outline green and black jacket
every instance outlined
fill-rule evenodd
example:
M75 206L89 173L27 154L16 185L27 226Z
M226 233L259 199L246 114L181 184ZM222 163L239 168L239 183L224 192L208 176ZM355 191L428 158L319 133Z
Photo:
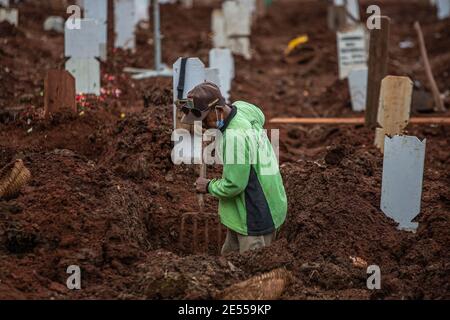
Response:
M219 213L222 223L228 228L242 235L257 236L269 234L279 228L285 222L287 211L287 200L277 159L271 144L263 128L265 121L264 115L258 107L242 101L233 103L231 115L226 119L224 128L222 128L222 138L216 141L218 154L223 164L223 175L221 179L213 179L208 186L209 193L219 199Z

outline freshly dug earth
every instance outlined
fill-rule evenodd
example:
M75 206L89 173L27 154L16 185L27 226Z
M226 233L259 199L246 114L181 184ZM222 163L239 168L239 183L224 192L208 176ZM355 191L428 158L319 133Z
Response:
M107 64L102 65L103 95L99 98L79 97L79 115L60 115L48 122L42 119L43 99L41 95L45 70L63 66L63 36L45 33L41 26L49 10L32 2L18 6L22 17L19 29L0 24L0 116L0 145L0 168L19 157L32 172L32 180L17 197L0 201L0 298L119 299L213 299L228 286L283 266L292 273L293 278L282 299L449 299L450 191L450 128L440 126L409 126L408 133L428 140L421 214L416 218L420 227L415 234L398 231L395 224L379 210L383 157L373 145L373 131L360 126L285 126L281 128L280 145L281 168L289 201L288 221L279 232L278 240L270 247L241 255L217 256L216 246L211 245L207 254L191 254L178 245L181 214L198 210L192 185L197 175L194 166L175 166L171 160L171 80L165 79L132 80L121 72L125 66L150 67L152 62L151 32L143 27L138 32L137 53L114 51ZM262 107L268 119L274 116L359 116L351 111L346 82L338 80L335 35L326 28L326 5L321 1L279 1L270 10L267 17L257 21L252 37L255 58L250 62L237 57L237 74L232 92L233 98L251 101ZM449 21L437 21L431 8L416 3L379 1L382 11L393 19L390 58L390 73L411 76L427 87L412 24L417 18L422 24L436 78L442 92L448 90L450 63ZM180 56L197 56L206 62L211 42L209 31L212 6L201 6L189 12L177 6L162 6L164 41L164 61L171 62ZM318 57L303 65L289 64L281 54L289 40L306 32ZM366 268L353 264L351 257L379 266L382 274L382 290L368 291ZM79 265L82 270L82 291L69 291L65 285L69 265ZM406 38L416 43L413 49L400 49L397 44ZM207 197L207 211L217 211L217 200ZM220 176L221 167L209 168L209 176ZM14 121L6 109L20 110Z

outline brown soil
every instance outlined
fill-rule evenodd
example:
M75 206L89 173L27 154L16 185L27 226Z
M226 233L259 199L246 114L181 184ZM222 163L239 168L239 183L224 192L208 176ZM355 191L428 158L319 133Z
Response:
M116 50L107 64L102 65L102 77L105 94L100 98L89 97L79 101L80 115L61 115L49 121L42 120L44 70L63 66L63 35L45 33L41 26L47 14L65 14L30 3L20 5L21 23L19 29L0 24L0 168L16 158L22 158L32 174L32 182L15 198L0 202L0 298L24 299L99 299L110 298L133 299L212 299L227 286L279 267L286 267L295 276L282 299L449 299L450 191L450 128L441 126L410 126L408 132L428 140L421 214L416 219L420 224L417 234L402 232L379 209L383 157L373 145L374 132L361 126L281 126L281 166L289 201L288 221L271 247L241 255L218 256L214 236L206 254L189 254L178 242L182 213L199 210L192 186L197 173L193 167L173 165L171 161L171 79L132 80L121 71L125 66L151 67L153 62L150 30L139 29L137 53ZM265 18L257 21L252 37L255 58L249 62L237 57L237 74L232 94L235 99L247 100L262 107L268 119L274 116L357 116L351 110L346 82L337 80L336 35L326 28L326 2L278 0ZM411 76L429 90L417 48L399 49L398 42L407 39L417 42L412 23L418 18L422 25L436 79L442 92L449 90L450 58L450 21L437 21L431 7L407 1L378 1L384 14L392 17L392 37L390 51L390 73ZM210 46L210 6L200 6L188 12L173 4L162 7L164 38L164 61L171 63L180 56L197 56L206 62ZM282 53L289 40L306 32L317 57L299 65L285 62ZM382 273L382 291L366 290L366 269L353 266L350 256L363 258L369 264L379 265ZM65 287L67 266L74 264L82 268L83 291L70 291ZM207 197L207 212L216 212L218 202ZM16 119L1 115L8 109L18 110ZM221 168L210 168L209 176L219 176ZM144 94L149 106L144 109ZM217 221L209 222L212 231Z

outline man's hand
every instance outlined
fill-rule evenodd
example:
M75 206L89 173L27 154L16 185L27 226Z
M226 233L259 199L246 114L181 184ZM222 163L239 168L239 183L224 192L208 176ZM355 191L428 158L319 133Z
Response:
M196 188L196 191L199 193L204 194L208 193L207 187L210 180L203 178L198 178L195 184Z

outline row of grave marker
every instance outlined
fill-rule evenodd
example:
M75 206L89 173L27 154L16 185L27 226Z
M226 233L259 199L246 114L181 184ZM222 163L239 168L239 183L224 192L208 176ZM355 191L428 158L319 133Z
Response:
M347 19L344 23L338 26L333 26L341 28L337 32L338 62L339 60L339 77L341 80L347 78L352 104L353 111L362 111L366 110L366 125L373 126L376 122L376 111L378 107L379 96L381 81L387 74L387 67L390 21L389 17L379 16L380 24L380 28L371 30L369 35L367 28L362 24L358 22L360 18L359 13L359 5L357 0L334 0L334 8L338 7L348 14ZM450 18L450 0L443 0L441 1L434 1L438 9L438 15L440 19ZM330 10L333 12L337 10Z
M258 16L260 16L264 13L265 4L263 0L231 0L229 1L223 1L220 9L213 10L212 15L212 22L213 44L214 48L229 48L234 54L242 56L249 61L252 57L250 38L251 34L252 24Z
M84 0L76 2L84 8L84 18L71 21L72 25L79 23L79 27L74 28L67 20L65 27L65 56L69 58L66 62L66 69L76 78L76 89L77 93L91 94L100 95L100 64L97 58L105 62L107 58L108 24L108 0ZM137 22L142 19L148 19L148 12L149 0L114 0L115 42L115 47L134 50L135 46L135 30Z
M417 137L404 135L404 131L409 122L413 85L412 81L406 77L387 76L387 67L390 20L388 17L379 17L381 28L370 30L370 43L369 35L365 26L356 22L360 17L353 14L353 18L345 22L346 27L337 31L339 67L339 79L347 78L350 90L353 111L366 111L366 123L370 125L377 123L375 145L384 153L383 164L383 171L380 207L385 214L397 222L399 229L414 231L419 225L412 220L420 213L426 140L420 141ZM359 12L358 1L350 1L344 2L335 0L335 5L347 6L346 12Z

